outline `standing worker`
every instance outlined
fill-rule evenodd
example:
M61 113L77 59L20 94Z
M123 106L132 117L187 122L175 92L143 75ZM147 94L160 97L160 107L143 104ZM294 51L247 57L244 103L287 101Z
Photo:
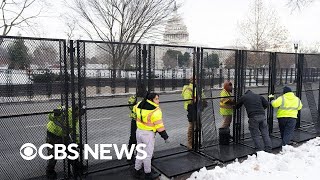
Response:
M131 147L133 144L137 144L136 135L136 131L137 127L136 124L136 114L137 113L133 112L133 107L136 105L137 101L137 97L138 96L134 95L129 98L128 103L130 105L129 108L131 111L129 115L129 116L131 119L130 133L129 142L128 148L131 149Z
M196 88L193 84L194 81L196 87L196 80L197 79L193 79L193 77L190 78L190 82L188 85L184 85L182 92L182 96L185 101L184 102L184 109L187 110L188 114L187 113L188 123L189 121L187 136L187 147L189 150L192 149L193 133L193 129L194 125L193 124L196 120L195 112L196 110ZM200 110L203 111L203 109L207 107L207 101L204 99L202 99L201 105L200 106ZM205 98L205 96L203 90L201 94L202 98L204 98ZM195 90L195 91L194 95L193 93L193 86Z
M268 106L269 104L268 102L263 96L256 94L250 90L247 90L245 94L241 97L240 98L236 105L236 109L240 108L243 104L245 106L249 120L248 123L249 123L249 127L250 133L255 145L256 149L259 151L263 150L267 152L271 152L272 150L272 145L271 140L269 134L267 120L265 114L265 110ZM260 132L264 143L264 146L260 139Z
M270 101L272 99L271 104L274 108L278 108L277 113L277 117L282 140L282 146L283 146L287 145L292 138L294 133L298 111L302 109L302 103L300 99L296 96L295 96L290 87L286 86L283 89L283 95L274 100L274 95L269 95Z
M188 123L189 121L187 136L187 147L188 149L192 149L193 133L193 122L195 122L195 118L196 118L194 115L196 110L195 107L196 98L195 100L196 94L196 92L193 96L193 82L196 83L196 79L190 78L190 82L189 85L185 85L183 88L182 92L182 96L184 100L188 100L189 101L184 101L184 109L187 110L188 114L187 113Z
M222 128L229 128L232 121L233 109L234 104L234 100L231 96L230 98L232 91L232 83L229 81L225 81L223 85L223 88L221 92L220 93L220 97L222 97L220 100L220 113L223 117L223 123L221 127Z
M136 135L137 126L136 123L136 114L133 110L133 107L141 100L142 100L144 93L145 95L145 90L144 85L139 85L138 88L136 95L129 97L128 101L130 112L129 116L131 119L130 134L128 147L129 149L130 150L133 144L137 144ZM132 161L133 164L134 162L134 158L133 158L130 160L127 161Z
M220 93L220 116L221 114L223 118L223 122L222 125L219 129L219 144L223 145L227 145L229 144L229 140L233 137L230 134L230 125L232 121L233 110L233 106L235 105L234 99L231 97L232 89L232 83L229 81L225 81L223 85L223 88Z
M137 144L144 144L147 146L143 149L147 154L146 158L142 160L136 158L135 165L135 177L140 177L141 174L142 164L144 168L145 179L152 180L150 179L155 179L160 175L151 171L151 159L153 154L155 141L155 134L157 131L167 144L168 142L168 136L166 132L165 127L162 120L162 112L159 106L159 95L155 93L149 93L144 100L138 103L134 106L133 110L136 114L137 131L136 132ZM142 153L137 155L142 156Z
M73 125L72 120L72 110L71 106L68 110L67 118L70 131L69 135L68 133L67 135L67 122L64 121L64 117L65 117L62 106L59 106L58 109L54 109L53 112L48 115L49 122L47 124L47 143L52 145L53 146L56 144L64 144L68 145L70 143L75 143L79 144L80 143L79 138L79 117L81 113L81 115L85 112L81 110L80 111L79 105L75 105L75 111L76 125L75 123L76 131L76 138L73 142L70 137L71 137L74 131L72 129ZM46 174L48 179L55 179L57 178L57 174L54 169L57 161L53 158L52 158L48 160L48 162L46 170ZM72 161L72 165L78 170L84 170L86 167L80 164L81 163L77 160L73 160L75 161ZM54 148L48 148L48 156L53 155L54 157Z

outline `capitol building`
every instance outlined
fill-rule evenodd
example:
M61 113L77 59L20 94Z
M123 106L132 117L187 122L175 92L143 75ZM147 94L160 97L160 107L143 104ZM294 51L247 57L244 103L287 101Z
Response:
M163 40L162 44L168 45L179 46L186 46L190 45L189 40L189 35L187 27L183 21L183 19L178 12L178 9L176 5L175 6L173 12L171 16L168 20L165 27L163 36ZM182 54L188 51L190 51L191 54L191 49L184 48L166 47L157 47L154 52L155 52L155 68L158 69L162 69L164 68L164 64L162 59L167 51L170 49L173 50L181 51L183 53Z
M186 26L183 21L183 20L179 14L178 13L178 9L175 5L172 16L167 22L165 29L164 36L163 35L164 40L164 44L177 45L187 45L189 40L189 34Z

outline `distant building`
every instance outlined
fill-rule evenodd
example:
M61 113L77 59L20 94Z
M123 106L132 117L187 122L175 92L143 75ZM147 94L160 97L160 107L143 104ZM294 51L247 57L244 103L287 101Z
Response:
M177 6L175 4L173 12L167 23L165 27L165 31L163 35L163 44L175 45L180 46L185 46L189 45L189 35L187 27L183 21L183 18L179 15ZM165 54L168 49L169 51L169 48L165 48L159 47L155 50L155 69L161 69L164 67L162 58Z
M167 22L165 29L164 36L163 34L164 40L164 44L179 45L187 45L189 41L189 35L187 27L184 23L182 18L178 13L178 9L176 5L175 5L172 16Z

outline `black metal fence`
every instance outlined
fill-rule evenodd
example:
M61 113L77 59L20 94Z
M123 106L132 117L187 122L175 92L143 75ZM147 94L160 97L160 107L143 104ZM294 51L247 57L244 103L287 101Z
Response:
M161 158L186 151L188 121L187 112L183 107L184 100L181 95L183 86L189 84L190 77L196 77L197 91L197 103L196 109L197 119L194 123L194 151L200 153L207 147L218 145L219 136L216 130L221 127L222 117L219 112L220 92L226 79L231 81L235 87L232 96L236 100L249 89L266 97L270 94L281 95L281 88L285 85L290 86L302 100L304 107L301 111L297 127L308 131L309 126L318 123L319 105L319 88L320 54L299 54L266 52L200 47L148 44L136 44L94 41L68 41L64 40L15 37L1 37L3 41L0 46L0 114L1 156L4 160L1 164L1 179L13 178L44 177L46 162L38 157L30 162L21 158L19 150L23 143L32 143L37 147L45 143L47 118L48 113L59 105L63 105L67 108L74 108L77 103L87 112L80 117L80 144L89 144L91 148L96 144L127 144L129 140L130 128L129 108L127 102L129 97L137 93L139 87L146 87L147 90L159 92L164 123L171 140L171 144L165 144L159 136L156 136L155 159ZM250 137L245 109L234 110L233 121L231 125L233 140L237 144ZM127 159L119 160L97 160L89 156L87 161L80 151L80 161L88 166L88 173L128 165ZM58 163L56 169L60 177L70 178L73 173L71 162L65 160ZM278 133L275 113L270 106L267 112L269 126L272 134ZM203 100L207 101L208 106L204 108L200 107ZM112 157L116 155L111 151Z

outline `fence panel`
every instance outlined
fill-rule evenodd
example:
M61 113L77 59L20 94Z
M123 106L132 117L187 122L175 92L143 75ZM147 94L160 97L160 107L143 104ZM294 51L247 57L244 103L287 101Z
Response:
M147 72L149 90L161 93L160 94L160 106L163 112L163 120L171 140L171 144L165 144L161 138L157 136L156 140L155 153L163 156L172 154L180 150L182 147L187 145L187 133L189 122L188 124L187 112L184 108L184 102L181 94L184 85L188 85L194 74L194 65L196 62L196 48L188 46L161 45L149 44L148 63L148 74Z
M1 179L19 179L45 176L47 161L37 156L31 161L25 161L19 153L29 156L36 155L36 150L31 147L27 147L20 149L24 143L32 143L37 148L46 142L46 125L48 122L48 113L61 104L63 104L66 90L64 84L65 84L66 50L66 45L65 40L16 37L1 37L0 52L0 64L1 68L0 73L0 87L1 91L0 102L0 116L1 156L3 161L1 163ZM65 160L57 163L55 170L60 178L65 176L67 172L64 168ZM46 150L42 153L46 155Z
M122 144L127 144L129 139L131 119L129 118L130 110L128 104L129 97L136 94L138 87L143 86L142 76L143 66L141 59L142 55L141 44L112 43L97 41L76 41L76 59L75 74L76 88L75 93L76 101L87 109L84 117L82 117L80 130L82 135L82 144L89 144L91 148L96 144L117 144L120 148ZM88 172L92 172L127 164L125 160L121 161L103 160L95 159L90 156L87 162L88 166ZM111 152L111 156L116 159L115 152Z
M254 51L243 51L245 52L243 56L244 56L243 67L243 76L240 75L241 82L241 86L242 92L242 96L247 90L251 90L253 92L257 94L261 94L262 95L267 99L268 90L269 86L269 77L270 79L269 69L271 60L270 59L270 53L268 52ZM241 139L251 137L249 129L247 112L246 111L244 107L242 107L241 110Z
M233 88L235 83L235 70L236 50L230 50L207 48L202 48L201 57L202 57L201 66L201 88L203 89L204 95L203 99L206 99L208 107L202 109L201 116L202 138L202 147L210 146L218 143L218 134L217 130L222 126L223 121L223 117L220 113L220 102L221 92L223 88L223 84L225 81L229 81L233 83ZM230 124L231 133L233 136L233 123ZM230 96L234 96L232 92Z
M316 54L305 54L304 56L302 80L302 90L301 99L303 104L303 108L300 112L301 116L301 120L300 125L303 126L307 126L318 122L318 113L319 91L319 80L320 60L320 56Z

